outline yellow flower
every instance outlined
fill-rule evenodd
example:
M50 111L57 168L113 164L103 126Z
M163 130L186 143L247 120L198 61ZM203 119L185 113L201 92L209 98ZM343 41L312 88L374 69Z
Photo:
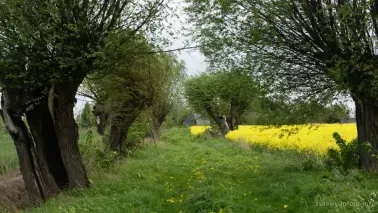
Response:
M175 198L171 198L166 201L170 203L175 203Z
M256 125L244 126L239 126L238 130L232 131L227 134L226 138L232 141L250 143L248 144L258 145L270 148L284 150L295 150L299 152L312 152L321 155L326 154L329 148L339 149L333 137L333 132L338 132L342 138L349 142L357 136L356 124L308 124L310 125L297 125L269 126Z
M284 207L285 209L288 208L288 205L285 204Z
M206 131L207 130L211 128L210 126L191 126L190 129L191 134L194 135L201 135L205 133Z

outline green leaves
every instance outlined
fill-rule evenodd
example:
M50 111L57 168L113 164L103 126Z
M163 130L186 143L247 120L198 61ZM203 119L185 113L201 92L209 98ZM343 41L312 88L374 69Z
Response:
M123 39L128 36L128 33L111 34L106 40L105 47L99 54L100 58L95 61L95 72L85 82L83 89L83 93L93 98L95 102L104 104L105 108L105 112L111 116L117 116L124 118L133 114L137 115L144 111L151 109L154 114L159 114L170 108L179 92L180 81L183 77L184 66L172 55L164 53L151 54L153 44L148 42L146 38L140 35L125 43L122 43Z
M93 116L91 107L89 103L86 103L79 117L78 116L79 120L78 121L81 128L90 128L94 126L95 126L95 121L96 123L94 116Z
M258 83L253 80L250 76L237 72L219 72L208 74L209 73L201 74L200 76L189 79L185 82L185 89L186 97L192 107L197 111L204 114L204 110L207 106L211 106L215 111L221 115L229 115L231 108L231 102L236 101L238 105L247 108L261 93Z
M376 51L375 45L378 33L378 19L376 6L368 1L353 1L271 0L267 1L229 0L220 1L198 0L187 0L188 4L187 12L195 27L193 31L196 39L202 46L202 50L209 60L212 67L216 68L237 68L247 70L257 76L261 77L262 81L272 81L270 87L274 93L298 93L312 99L316 98L333 96L339 92L360 93L367 93L371 96L377 92L376 81Z

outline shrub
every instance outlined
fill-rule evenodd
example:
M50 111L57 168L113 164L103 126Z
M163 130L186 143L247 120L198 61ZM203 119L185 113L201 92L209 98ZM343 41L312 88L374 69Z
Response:
M359 160L358 149L358 143L357 139L355 139L348 143L336 132L333 135L337 145L339 146L340 150L334 149L332 148L328 150L326 160L325 162L327 167L331 168L336 167L341 167L345 170L356 168L358 165Z
M99 149L96 149L95 159L96 165L100 168L108 170L112 169L117 164L115 164L118 159L119 154L116 152L105 152Z
M83 161L89 171L92 171L93 169L100 168L109 170L115 166L115 163L118 159L118 153L114 152L112 152L102 151L100 144L99 139L96 139L92 130L88 130L86 137L85 142L79 144L79 147L82 155Z
M134 122L128 130L126 142L125 146L127 155L129 155L133 153L138 146L139 146L146 136L147 132L148 132L149 128L148 120L142 117L141 117L134 121Z

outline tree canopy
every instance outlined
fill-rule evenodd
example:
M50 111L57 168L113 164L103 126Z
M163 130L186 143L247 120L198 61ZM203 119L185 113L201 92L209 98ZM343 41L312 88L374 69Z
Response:
M85 96L90 97L96 102L94 112L100 121L102 116L108 117L103 121L110 124L109 143L110 149L118 152L122 154L126 152L123 149L123 145L126 139L128 129L143 111L149 110L150 114L152 127L158 129L170 110L171 106L175 100L174 96L183 74L183 65L172 55L165 53L150 53L152 48L146 39L141 36L139 38L119 46L110 46L104 49L103 56L96 64L98 72L87 79L80 93Z
M242 73L237 71L225 72L219 72L207 74L207 73L188 79L185 83L185 91L186 97L191 107L197 111L210 117L221 129L223 134L227 134L229 129L234 130L240 123L242 114L249 108L250 104L262 94L259 84L248 75Z

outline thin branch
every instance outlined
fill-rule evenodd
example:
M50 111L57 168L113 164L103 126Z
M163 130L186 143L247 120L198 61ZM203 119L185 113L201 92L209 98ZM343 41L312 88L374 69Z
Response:
M135 52L131 54L149 54L164 53L174 52L179 51L193 49L198 49L202 47L203 46L198 45L200 46L184 47L174 49L162 50L157 51L141 52Z

